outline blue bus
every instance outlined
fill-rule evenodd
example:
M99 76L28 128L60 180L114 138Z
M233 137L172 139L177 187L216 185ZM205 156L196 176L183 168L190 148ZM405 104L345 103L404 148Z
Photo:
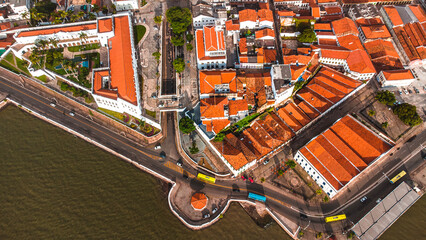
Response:
M257 201L264 202L266 201L266 197L261 195L256 194L249 192L248 197L249 198Z

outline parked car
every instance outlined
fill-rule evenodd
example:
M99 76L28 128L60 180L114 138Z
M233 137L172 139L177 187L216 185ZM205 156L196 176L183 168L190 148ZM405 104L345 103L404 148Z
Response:
M364 203L367 199L367 197L365 196L361 198L360 201L362 203Z
M162 145L158 144L153 148L156 150L161 149L161 146Z
M413 88L416 93L419 94L421 92L416 88L415 87Z
M244 182L246 179L242 174L241 178Z
M402 95L402 91L400 90L398 91L399 95Z
M270 160L268 159L264 161L263 164L266 165L268 164Z
M408 93L407 89L403 88L403 92L406 94L408 94Z
M212 210L212 214L214 214L218 209L219 208L215 208Z
M51 102L50 105L50 106L55 107L56 107L56 103L55 102Z
M411 88L410 90L409 88L408 91L411 95L412 91Z
M254 181L250 176L248 179L252 184Z
M73 111L74 110L70 111L69 115L71 116L75 116L75 112Z
M380 203L382 199L380 198L379 197L376 201L377 204Z
M210 213L209 215L208 213L203 216L205 218L209 218L210 217Z

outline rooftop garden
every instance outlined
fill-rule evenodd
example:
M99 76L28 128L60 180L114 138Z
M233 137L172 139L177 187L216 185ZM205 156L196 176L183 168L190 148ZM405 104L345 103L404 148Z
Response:
M23 74L29 76L30 76L30 74L27 68L28 66L28 62L15 57L13 53L11 51L9 54L5 56L3 60L0 62L0 66L1 66L15 73L19 74Z

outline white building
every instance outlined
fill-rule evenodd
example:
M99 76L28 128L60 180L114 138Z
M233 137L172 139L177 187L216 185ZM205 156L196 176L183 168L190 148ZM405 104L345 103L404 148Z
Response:
M295 154L294 159L322 189L331 198L349 186L351 182L361 175L359 174L372 165L388 152L393 146L392 142L388 140L386 141L369 129L364 126L349 115L347 115L337 121L328 129L321 134L315 137Z
M118 11L131 10L135 10L139 8L138 5L138 1L136 0L113 0L112 3L116 6L116 10Z
M204 26L203 29L196 30L196 36L197 63L198 69L221 69L226 68L226 51L224 38L224 34L223 30L218 30L213 26Z
M383 87L398 87L407 86L414 82L416 79L412 73L410 69L403 69L399 70L383 70L376 76L377 80L381 85Z

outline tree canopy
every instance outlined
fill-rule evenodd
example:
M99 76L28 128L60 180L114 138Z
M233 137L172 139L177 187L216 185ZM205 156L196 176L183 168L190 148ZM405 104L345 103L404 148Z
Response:
M182 58L178 58L173 61L173 66L176 71L176 72L180 73L184 71L185 67L185 64L183 59Z
M184 38L180 35L175 35L171 37L171 43L175 46L183 46L185 41L184 42Z
M155 16L154 18L154 22L158 24L160 24L162 21L162 16Z
M380 91L376 94L375 99L379 101L379 102L389 106L393 105L396 101L395 95L391 92L387 90L383 91Z
M407 103L403 103L396 106L393 111L401 120L403 122L408 125L413 126L411 127L418 125L422 123L422 120L416 111L416 107Z
M285 166L286 165L291 168L295 168L296 166L296 164L293 160L289 160L285 162Z
M195 130L194 122L188 117L183 117L179 122L179 127L180 131L184 133L184 134L188 134Z
M317 39L315 34L313 30L309 28L304 30L303 31L297 38L299 42L311 43L315 41Z
M179 35L187 30L188 26L190 25L192 21L192 17L191 12L188 8L174 7L167 9L166 16L166 18L168 22L169 22L173 32L174 33Z

